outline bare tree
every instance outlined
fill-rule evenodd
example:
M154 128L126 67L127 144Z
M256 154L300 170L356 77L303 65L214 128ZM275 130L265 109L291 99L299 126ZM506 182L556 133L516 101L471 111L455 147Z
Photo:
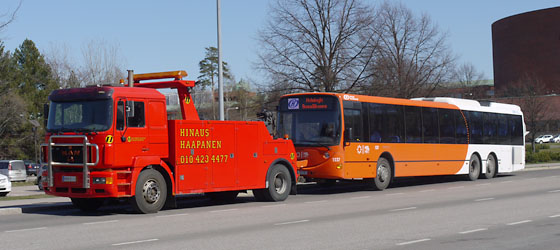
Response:
M459 83L460 87L464 89L467 93L463 98L476 99L483 98L484 93L480 93L480 91L477 91L476 87L481 85L484 81L485 77L483 73L478 71L472 63L464 63L455 70L454 75L455 80Z
M278 0L271 8L271 17L264 29L259 32L259 39L263 47L259 55L258 68L264 70L273 82L272 86L280 86L287 92L296 90L311 91L347 91L358 85L362 84L368 77L366 70L374 55L376 42L373 36L372 27L374 20L373 9L358 0Z
M60 87L65 88L80 87L80 70L76 62L70 55L70 48L65 44L50 44L50 49L44 53L47 64L51 67L51 70L53 75L57 81Z
M116 44L111 44L103 40L91 40L82 48L82 52L84 63L84 65L81 71L81 77L86 85L105 84L114 84L118 83L120 79L124 78L123 64L119 46Z
M20 8L23 2L23 0L20 0L17 6L13 12L7 12L0 15L0 20L2 20L4 21L0 21L0 31L2 30L15 20L16 16L16 14Z
M386 1L381 6L376 13L378 21L375 25L375 30L380 41L376 63L371 69L374 76L370 83L368 94L373 94L406 98L429 95L437 86L451 78L454 59L446 43L447 34L439 31L437 27L425 13L419 17L413 14L410 9L401 3L390 2Z

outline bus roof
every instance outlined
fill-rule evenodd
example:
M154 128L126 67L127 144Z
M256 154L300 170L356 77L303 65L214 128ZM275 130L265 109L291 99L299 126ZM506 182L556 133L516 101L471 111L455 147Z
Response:
M479 101L475 100L454 98L446 97L432 97L428 98L424 97L422 98L414 98L413 100L425 101L429 101L441 103L446 103L454 105L458 107L462 110L473 111L490 112L508 114L513 114L522 115L521 108L517 105L500 103L488 101Z
M373 96L360 95L350 94L337 93L323 92L307 92L305 93L289 94L284 96L314 95L328 95L335 96L341 100L348 101L356 101L378 103L391 104L398 105L417 106L437 108L458 109L456 105L449 103L428 101L418 100L413 100L398 98L383 97Z
M349 94L325 92L308 92L304 93L299 93L284 95L287 96L312 95L328 95L335 96L342 100L353 101L358 101L380 103L401 105L416 106L439 108L459 109L464 110L471 111L492 112L497 113L522 115L521 109L518 105L500 103L488 101L479 101L467 99L444 97L427 97L408 99L372 96Z

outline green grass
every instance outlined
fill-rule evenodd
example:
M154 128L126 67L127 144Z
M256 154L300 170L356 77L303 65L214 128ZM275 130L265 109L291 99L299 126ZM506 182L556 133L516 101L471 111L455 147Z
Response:
M14 200L31 199L49 198L55 197L50 195L44 194L39 194L37 195L19 196L12 196L0 197L0 202L3 201Z
M34 181L27 181L25 182L12 182L12 187L27 186L31 186L36 185Z

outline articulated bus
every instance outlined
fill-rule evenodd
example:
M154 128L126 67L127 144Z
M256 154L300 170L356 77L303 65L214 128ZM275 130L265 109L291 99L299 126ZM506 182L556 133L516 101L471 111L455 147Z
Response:
M277 135L292 139L296 148L298 160L307 160L307 165L298 169L299 174L307 179L314 180L321 184L331 185L338 180L362 179L371 184L373 189L384 190L395 177L429 176L442 175L465 175L466 179L474 181L479 178L493 178L499 173L505 173L523 169L525 157L525 126L521 109L516 105L441 97L431 98L403 99L332 93L303 93L286 95L280 99L278 109Z

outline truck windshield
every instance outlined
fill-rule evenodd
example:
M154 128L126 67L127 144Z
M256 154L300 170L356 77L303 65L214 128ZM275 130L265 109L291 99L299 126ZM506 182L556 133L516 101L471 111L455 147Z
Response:
M277 130L277 135L281 136L288 135L293 142L295 146L329 146L338 145L340 140L341 134L340 110L337 99L332 96L308 95L301 95L303 96L287 97L280 100L279 107Z
M101 100L92 100L68 102L51 102L48 120L47 131L52 132L92 132L105 131L111 128L113 114L112 107L113 107L111 99L105 99Z

